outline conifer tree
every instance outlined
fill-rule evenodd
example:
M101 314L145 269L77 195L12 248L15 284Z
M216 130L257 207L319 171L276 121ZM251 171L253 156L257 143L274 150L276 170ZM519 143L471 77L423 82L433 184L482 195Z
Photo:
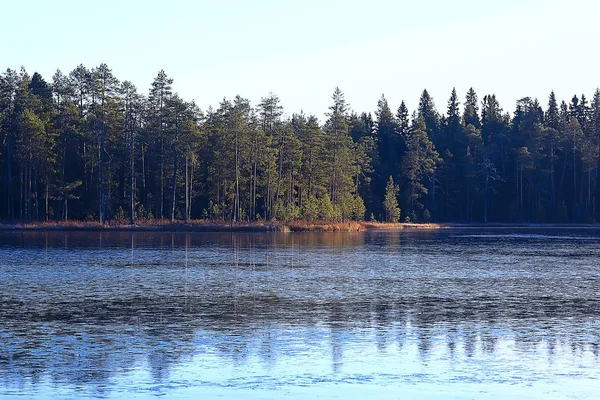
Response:
M463 116L463 121L465 126L472 125L476 128L481 128L481 123L479 115L479 109L478 98L476 93L473 88L470 88L466 95Z
M158 73L146 98L128 81L120 83L106 64L90 69L81 64L68 74L57 71L49 81L40 74L9 70L0 74L0 217L4 220L94 219L109 224L112 218L129 217L130 224L145 218L191 219L200 217L236 221L294 218L344 220L365 218L388 219L385 203L389 180L403 185L395 197L405 216L414 221L438 220L451 221L592 222L598 220L600 143L600 89L589 100L585 94L575 96L568 102L558 100L552 91L544 108L535 97L522 97L510 113L503 110L494 94L485 95L480 103L473 88L466 93L463 111L455 89L451 93L443 115L439 114L428 91L423 91L412 121L404 101L393 115L385 96L380 97L375 115L350 110L342 92L336 88L330 108L323 123L313 116L295 112L285 119L279 98L271 93L256 106L240 96L222 102L204 114L194 104L173 93L172 81L163 70Z
M158 183L155 194L158 199L155 204L156 216L161 219L163 218L164 209L165 189L166 148L167 144L166 133L166 128L168 109L168 101L172 95L172 89L173 79L168 77L164 70L160 70L151 85L148 101L149 111L148 125L149 136L147 140L153 147L158 156L158 171L151 170L151 166L156 163L148 163L148 175L158 172Z
M427 135L424 118L419 116L414 116L412 126L409 135L406 140L407 146L407 150L403 162L403 171L409 187L409 195L408 199L409 207L409 216L412 221L418 219L417 211L423 210L424 206L421 202L422 197L428 193L428 188L424 185L425 179L432 176L435 170L436 165L441 161L439 155L435 149L433 144Z
M400 209L398 205L397 196L399 189L395 184L393 179L390 174L386 188L384 202L384 207L386 219L387 222L398 222L400 215Z
M377 118L376 123L376 129L379 160L379 172L380 186L383 187L386 177L390 176L397 177L399 173L399 161L402 156L402 143L401 138L397 132L395 118L383 94L378 102L375 114Z

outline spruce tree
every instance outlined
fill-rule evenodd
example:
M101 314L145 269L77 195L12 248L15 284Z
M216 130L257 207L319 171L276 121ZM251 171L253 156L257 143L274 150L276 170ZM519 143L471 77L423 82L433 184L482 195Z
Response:
M402 167L405 178L409 187L408 204L409 202L409 216L411 220L417 219L417 211L422 210L424 206L421 201L423 196L427 194L428 190L425 184L425 179L432 177L436 166L441 160L432 142L427 135L425 122L423 117L418 116L414 116L412 126L409 135L406 140L407 146L406 156L404 157Z
M546 112L544 122L546 126L553 129L558 130L559 124L559 111L557 102L554 91L551 91L550 96L549 94L548 108Z
M478 98L476 93L473 88L470 88L466 95L463 116L463 121L465 126L472 125L476 128L481 128L481 122L479 116L479 109Z
M390 174L386 187L385 196L383 204L383 207L385 211L386 221L389 222L398 222L400 215L400 209L398 204L397 195L399 191L398 187L395 184L392 176Z

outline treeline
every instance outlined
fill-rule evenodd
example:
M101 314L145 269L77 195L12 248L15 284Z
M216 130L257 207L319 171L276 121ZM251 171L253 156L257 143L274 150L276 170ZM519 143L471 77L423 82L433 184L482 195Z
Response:
M81 65L68 74L57 71L48 82L40 74L9 70L0 75L0 177L1 181L0 218L7 220L95 220L103 223L115 219L156 219L184 220L202 218L238 221L308 219L345 220L494 222L595 222L598 216L598 174L600 134L600 91L596 89L591 102L583 95L559 103L552 91L544 110L536 98L520 98L512 115L502 109L493 93L480 99L470 88L462 105L453 89L444 113L440 113L426 90L422 93L417 110L410 113L403 101L394 113L383 95L374 114L352 112L337 87L323 125L316 116L300 113L284 118L279 99L271 93L255 106L239 95L203 112L194 103L183 100L172 89L173 80L160 70L145 96L129 81L120 82L105 64L91 70Z

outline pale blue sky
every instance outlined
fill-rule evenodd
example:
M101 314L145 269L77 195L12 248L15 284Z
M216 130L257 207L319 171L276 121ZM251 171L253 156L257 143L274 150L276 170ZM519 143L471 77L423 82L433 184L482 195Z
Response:
M186 99L194 99L202 109L239 94L256 103L271 91L279 96L288 114L302 110L324 118L334 87L339 86L355 111L373 111L381 94L385 94L394 110L403 98L412 111L424 87L432 94L439 110L443 112L451 90L455 86L462 101L468 88L473 86L481 99L484 94L495 93L506 110L513 111L516 99L526 96L538 97L544 106L551 88L562 99L569 100L574 93L591 96L600 83L600 57L597 50L599 2L592 0L515 0L395 1L391 0L215 1L98 1L12 1L2 7L0 69L25 67L31 73L38 71L49 81L58 67L66 74L81 63L91 68L105 61L119 79L132 81L145 94L158 70L163 69L175 80L174 89Z

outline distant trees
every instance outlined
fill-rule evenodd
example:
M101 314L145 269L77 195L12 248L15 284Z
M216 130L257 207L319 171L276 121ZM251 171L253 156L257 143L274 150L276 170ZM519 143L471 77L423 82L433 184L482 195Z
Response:
M242 96L224 100L203 112L173 91L173 79L160 70L144 95L129 81L119 81L106 64L91 69L80 65L68 74L58 71L48 80L36 72L6 70L0 76L0 218L10 220L45 220L88 219L106 223L115 218L128 219L133 225L139 219L155 218L187 221L195 217L237 221L311 219L347 220L367 218L390 221L592 222L598 220L600 143L600 89L590 99L581 94L561 103L551 91L545 110L536 98L519 98L512 113L505 112L493 93L479 97L471 87L462 102L453 88L443 113L437 110L429 91L422 91L417 110L411 115L404 102L393 109L383 94L377 102L375 114L352 112L340 88L335 88L328 111L322 124L316 116L298 113L285 116L279 98L270 92L255 106Z

